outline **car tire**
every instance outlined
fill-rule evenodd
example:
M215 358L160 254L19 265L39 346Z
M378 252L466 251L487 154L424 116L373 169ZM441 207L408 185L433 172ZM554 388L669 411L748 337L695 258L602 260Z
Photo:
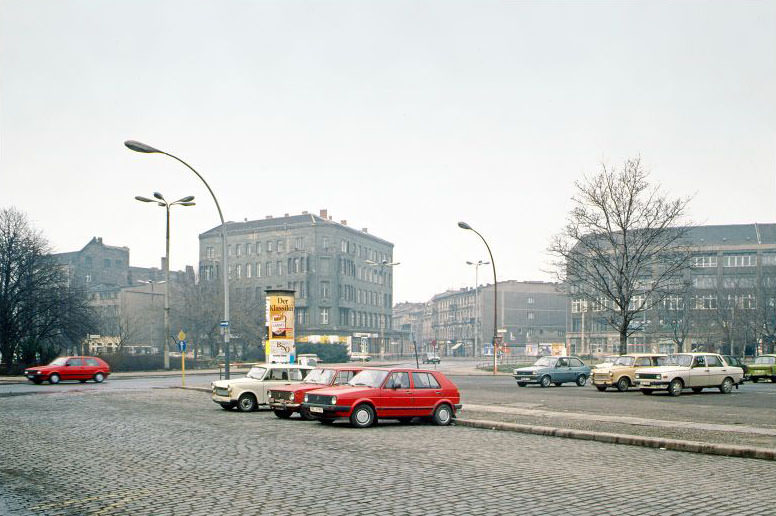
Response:
M703 391L703 387L693 387L692 390L695 394L700 393Z
M751 377L751 381L754 383L758 383L759 381L759 377Z
M34 384L38 385L42 384L43 380L39 378L35 378L31 380Z
M52 384L58 384L60 381L60 376L56 373L54 373L49 376L49 383Z
M526 382L517 382L517 385L520 387L524 387L526 386Z
M231 410L233 407L234 406L230 403L220 403L220 406L225 410Z
M586 385L587 381L587 376L583 374L582 374L577 377L576 382L577 386L578 386L582 387Z
M623 376L618 379L616 386L618 391L621 392L626 392L630 386L630 380L628 376Z
M254 395L250 393L243 393L239 398L237 404L238 409L242 412L248 412L257 410L257 401Z
M300 415L303 420L311 421L312 420L317 419L311 414L309 409L305 407L301 407L303 408L300 408Z
M653 394L653 390L651 389L640 389L640 392L645 395L649 395Z
M668 387L668 394L675 397L680 396L682 392L684 386L682 380L678 378L674 378L670 383Z
M432 420L435 425L441 426L445 426L450 424L453 418L453 411L451 407L446 403L442 403L436 408L432 417Z
M293 412L289 410L275 409L273 411L276 416L281 419L287 419L291 417L292 413Z
M541 378L540 383L541 387L546 388L550 386L551 382L551 377L548 375L546 375Z
M720 392L724 394L729 394L732 392L733 388L733 380L728 377L724 379L722 383L719 387Z
M595 386L599 392L603 392L606 391L607 387L606 385L597 385Z
M104 374L99 372L95 374L93 378L96 383L102 383L104 380Z
M356 428L365 428L373 425L375 421L375 411L371 406L365 403L361 403L354 408L349 418L352 426Z
M553 382L553 386L554 384L557 388L558 387L562 386L562 382Z

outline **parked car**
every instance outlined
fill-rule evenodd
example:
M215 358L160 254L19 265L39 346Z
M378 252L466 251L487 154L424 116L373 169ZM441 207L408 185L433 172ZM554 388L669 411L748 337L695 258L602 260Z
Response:
M616 387L618 391L623 392L627 391L629 387L635 385L635 373L639 370L645 367L650 367L664 365L667 355L663 354L628 354L617 357L610 367L603 369L593 368L591 377L593 385L601 392L605 391L609 387Z
M745 364L742 360L737 357L730 355L721 355L726 363L731 366L738 367L742 368L743 372L743 381L747 381L750 380L750 377L748 369L749 366Z
M315 367L322 362L317 354L310 353L308 354L299 354L297 357L297 362L301 365L306 365Z
M355 375L347 385L331 387L313 391L305 394L303 407L307 409L323 423L329 424L338 419L347 419L355 428L365 428L373 425L380 419L397 419L402 422L409 422L415 417L429 417L436 425L448 425L461 407L458 387L438 371L404 368L367 368Z
M351 361L356 361L367 362L371 360L371 356L369 354L365 353L357 352L352 352L349 359Z
M440 356L436 353L432 352L428 352L426 353L425 353L422 359L422 363L427 364L427 363L432 364L439 364L441 360L440 361Z
M269 405L273 410L276 416L283 419L288 418L295 412L299 412L302 418L307 420L314 419L306 408L302 407L304 395L309 392L326 386L341 385L345 384L352 379L354 375L361 371L362 367L352 366L317 368L309 372L303 381L298 384L274 388L269 391Z
M271 364L259 364L252 367L245 377L227 380L220 380L211 382L211 399L223 408L228 410L236 406L242 412L254 411L261 406L268 406L268 390L281 385L288 385L301 382L307 374L314 367L295 364L269 363Z
M757 382L762 379L770 378L772 382L776 383L776 354L765 354L756 358L753 364L748 367L749 376L752 382Z
M684 388L689 388L697 393L701 392L704 388L715 387L725 394L730 393L734 387L743 381L743 371L740 367L736 367L726 364L721 355L710 353L683 353L670 356L665 366L640 369L636 374L636 383L642 393L651 394L657 390L666 390L671 396L679 396Z
M61 357L57 358L47 365L27 368L23 374L31 381L36 384L40 384L47 380L51 384L56 384L64 380L78 380L83 383L89 380L93 380L97 383L101 383L110 375L111 371L110 367L105 361L98 357L86 356L75 356L71 357Z
M546 356L540 358L530 367L514 369L513 374L518 386L523 387L530 383L537 384L543 387L548 387L552 384L559 386L565 383L574 382L579 386L584 386L591 372L591 368L583 363L578 357L570 356Z

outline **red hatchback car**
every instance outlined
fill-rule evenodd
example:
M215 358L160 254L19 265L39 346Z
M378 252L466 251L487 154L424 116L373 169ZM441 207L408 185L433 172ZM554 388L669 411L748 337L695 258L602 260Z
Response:
M277 417L284 419L288 418L295 412L299 412L302 418L308 420L315 419L306 408L302 407L303 396L308 392L328 386L333 386L346 384L363 368L358 366L345 366L341 367L322 367L311 370L302 382L272 389L269 392L269 404Z
M459 389L439 371L399 368L368 368L355 375L347 385L331 387L312 391L305 395L303 407L323 423L331 423L338 419L349 419L352 426L359 428L370 427L379 419L397 419L402 422L408 422L415 417L429 417L436 425L448 425L461 407Z
M62 380L78 380L82 382L92 379L97 383L101 383L111 372L110 367L105 361L97 357L81 356L75 356L73 357L61 357L57 358L47 365L27 368L24 373L27 378L35 384L39 384L47 380L52 384L58 383Z

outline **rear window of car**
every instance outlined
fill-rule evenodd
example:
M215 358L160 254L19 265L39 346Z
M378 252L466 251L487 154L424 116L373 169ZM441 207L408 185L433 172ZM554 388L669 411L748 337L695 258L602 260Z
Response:
M97 367L99 366L99 362L96 359L92 358L88 358L84 360L86 361L86 365L91 366Z
M82 366L82 360L78 358L73 358L75 359L69 359L67 363L68 366Z
M432 374L428 373L417 372L413 372L412 374L414 389L433 389L440 388L440 385L436 379Z
M723 367L723 365L719 357L711 355L707 357L707 367Z

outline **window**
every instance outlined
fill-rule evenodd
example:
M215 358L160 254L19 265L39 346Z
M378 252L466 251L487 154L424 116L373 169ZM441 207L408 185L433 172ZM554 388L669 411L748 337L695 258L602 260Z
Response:
M320 257L320 269L319 273L322 274L329 274L330 272L330 259L327 257Z
M320 284L320 294L321 298L326 299L328 299L330 295L330 282L328 281L321 281Z
M328 250L329 246L329 240L327 237L323 237L322 240L322 247L324 250Z
M304 248L303 241L303 237L296 237L295 242L295 250L301 250Z
M679 310L684 310L683 298L679 296L667 296L663 301L663 305L665 310L670 310L674 311Z
M587 311L587 302L581 299L577 299L572 301L571 308L571 313L581 313Z
M251 255L252 253L253 248L251 244L247 243L245 245L245 251L246 255Z
M245 265L245 274L246 278L251 278L252 276L252 265L249 263Z
M345 384L355 375L354 371L338 371L334 384L337 385Z
M329 323L329 308L321 308L320 311L320 324L323 325L328 325Z
M273 242L271 241L267 241L266 244L266 251L268 252L272 252L273 250Z
M719 357L717 356L711 355L707 355L706 358L707 367L724 367Z
M569 358L569 361L570 367L582 367L583 365L581 361L575 358Z
M272 275L272 262L266 262L265 267L265 274L267 277L271 277Z
M303 378L303 374L302 370L295 368L293 368L289 370L289 374L290 380L301 381Z
M413 372L412 375L413 385L415 389L436 389L440 388L439 383L433 375L429 373Z
M696 256L692 258L692 267L705 268L716 268L718 265L717 256Z
M597 312L603 311L609 309L611 302L609 298L604 297L600 297L592 301L592 311Z
M706 275L708 276L697 276L693 278L693 287L699 289L713 289L717 287L717 280L716 276Z
M534 312L528 312L527 317L528 320L533 320L535 315Z
M85 277L85 282L89 283L90 282L92 281L92 275L90 274L86 274Z
M390 375L388 380L385 385L385 388L390 389L409 389L410 387L409 373L405 372L395 372Z
M263 294L263 292L262 287L256 287L255 290L255 294L256 300L260 300L262 298Z
M231 245L228 245L227 248L227 252L228 256L232 256L233 254L233 250Z
M636 295L631 298L628 309L631 310L642 310L645 306L645 296L641 295Z
M724 258L724 267L750 267L756 265L756 255L726 255Z
M72 358L74 359L69 359L67 362L67 366L75 366L79 367L83 365L82 360L83 359L77 358Z
M255 275L257 278L262 276L262 264L259 262L258 261L255 265Z
M761 264L764 266L771 266L776 265L776 253L764 253L761 258Z
M282 276L283 274L282 261L277 261L276 264L276 272L278 276Z
M527 304L534 304L534 298L532 297L528 297L527 300Z
M733 289L738 288L744 288L751 289L755 288L756 281L754 277L749 276L737 277L723 277L722 283L724 288L729 288Z
M215 248L213 247L207 247L206 250L206 257L209 259L211 259L215 258Z
M342 240L341 243L341 251L342 253L346 253L348 248L348 245L346 240Z
M257 242L255 245L256 249L256 254L261 254L262 246L261 242Z
M650 358L648 357L638 357L634 362L634 366L637 367L644 367L651 366Z
M270 373L267 379L270 380L289 380L288 369L284 368L274 368L270 370Z
M747 295L731 296L730 294L728 297L728 307L734 307L741 309L756 309L756 300L752 294Z
M239 279L241 278L242 270L242 265L239 264L235 266L235 276L238 280Z
M111 266L111 260L109 259L104 259L104 268L110 268Z
M717 299L716 295L707 295L703 296L695 296L695 310L709 310L717 308Z
M277 252L284 252L285 250L285 241L283 240L277 240L277 249L276 247Z
M99 363L96 359L92 358L86 358L85 361L87 366L98 367L99 367Z
M235 250L236 256L241 256L242 252L242 245L240 244L236 244L235 246Z

